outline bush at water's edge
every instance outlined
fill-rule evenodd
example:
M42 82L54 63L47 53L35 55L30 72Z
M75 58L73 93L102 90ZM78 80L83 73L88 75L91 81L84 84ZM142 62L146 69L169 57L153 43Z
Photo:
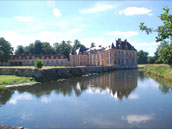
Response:
M160 64L162 65L147 65L144 67L144 71L145 73L160 77L166 79L170 81L172 81L172 67L171 69L170 65Z

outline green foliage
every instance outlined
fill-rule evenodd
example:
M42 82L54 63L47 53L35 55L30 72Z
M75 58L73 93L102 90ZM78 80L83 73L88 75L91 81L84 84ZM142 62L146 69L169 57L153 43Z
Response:
M149 64L154 64L155 62L155 57L149 56L148 55L147 62Z
M42 42L42 53L45 54L55 54L56 52L55 53L55 48L54 48L49 44L51 43L46 42Z
M56 53L60 54L64 54L65 56L69 58L69 55L71 51L72 47L70 43L72 42L68 41L67 42L63 40L61 43L55 43L54 45Z
M148 34L152 33L153 31L153 29L152 28L148 28L148 27L144 25L144 22L141 22L139 26L140 30L144 31Z
M83 49L84 51L86 47L85 46L81 44L79 40L76 40L75 39L73 47L71 44L73 42L69 41L64 41L64 40L60 43L56 42L53 47L49 44L51 43L46 42L42 42L38 40L36 40L35 43L32 43L28 46L24 47L20 45L21 46L18 46L15 52L16 56L18 54L62 54L69 58L69 54L72 52L73 52L79 48ZM0 55L2 55L1 52L0 50Z
M164 41L163 43L162 41L160 48L159 46L158 55L159 56L158 61L161 61L166 64L172 64L172 42L170 43L168 43Z
M20 46L17 46L17 48L15 52L15 55L22 54L24 54L24 47L22 45L18 45Z
M35 59L34 62L36 68L42 68L44 65L43 60L41 59Z
M12 48L10 43L3 38L0 38L0 62L7 62L9 58L13 51L13 48Z
M87 49L86 48L83 44L82 45L80 41L76 39L74 42L74 46L72 48L72 52L76 51L79 47L81 50Z
M24 83L31 82L30 79L30 77L22 77L11 75L0 75L0 86L7 85L11 85Z
M172 68L168 65L146 65L145 68L145 73L147 73L161 77L166 79L170 81L172 81Z
M141 22L139 28L140 26L140 30L144 31L148 34L149 34L155 31L157 32L158 30L158 36L156 38L157 43L158 41L162 41L160 46L158 48L156 52L155 53L155 57L156 63L163 63L172 64L172 15L170 14L169 13L170 9L168 7L164 7L163 9L164 11L165 12L160 15L161 16L157 16L160 18L163 23L163 25L157 27L157 29L150 28L146 26L145 26L143 22ZM165 42L168 41L167 40L171 42L169 43Z
M147 64L148 62L147 63L148 57L148 52L143 52L145 51L141 50L137 52L137 60L138 64Z

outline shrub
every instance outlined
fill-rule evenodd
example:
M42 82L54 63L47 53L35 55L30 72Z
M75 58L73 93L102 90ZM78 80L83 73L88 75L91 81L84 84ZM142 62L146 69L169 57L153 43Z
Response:
M35 59L34 62L35 67L37 68L41 68L45 65L44 64L42 59Z

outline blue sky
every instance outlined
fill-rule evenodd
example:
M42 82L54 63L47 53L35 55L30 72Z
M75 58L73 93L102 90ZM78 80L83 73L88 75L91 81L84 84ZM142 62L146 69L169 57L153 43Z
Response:
M127 39L130 43L134 45L137 50L143 50L149 52L150 55L153 55L158 45L155 41L156 33L149 35L147 35L139 30L139 23L142 22L151 27L156 27L162 24L158 16L163 12L162 8L166 6L172 7L172 1L117 1L60 1L46 0L44 1L0 1L0 13L1 11L0 20L0 37L3 37L10 42L15 49L17 45L23 45L25 46L37 40L46 41L52 43L59 42L63 40L69 40L73 41L76 39L80 40L82 43L88 47L90 46L91 42L95 42L97 46L101 44L101 45L106 46L110 44L119 38L123 39L121 40Z

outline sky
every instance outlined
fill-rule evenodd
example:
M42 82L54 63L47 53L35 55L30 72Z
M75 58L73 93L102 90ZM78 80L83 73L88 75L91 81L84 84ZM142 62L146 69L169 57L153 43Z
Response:
M20 1L0 1L0 37L3 37L12 44L15 49L19 45L27 46L28 45L36 40L40 40L43 42L48 42L52 45L56 42L60 42L63 40L69 40L73 42L76 38L77 39L88 48L93 41L97 45L107 46L114 42L119 38L123 40L127 39L137 50L143 50L149 52L149 56L153 56L156 49L159 44L155 42L156 33L148 35L146 33L139 30L139 26L140 22L144 22L147 26L156 28L157 26L162 25L161 20L157 17L163 12L162 8L166 6L172 7L172 1L164 0L160 1L152 0L136 1L138 0L130 1L107 1L109 0L104 1L100 0L92 1L79 1L65 0L66 1L59 0L55 1L51 0Z

